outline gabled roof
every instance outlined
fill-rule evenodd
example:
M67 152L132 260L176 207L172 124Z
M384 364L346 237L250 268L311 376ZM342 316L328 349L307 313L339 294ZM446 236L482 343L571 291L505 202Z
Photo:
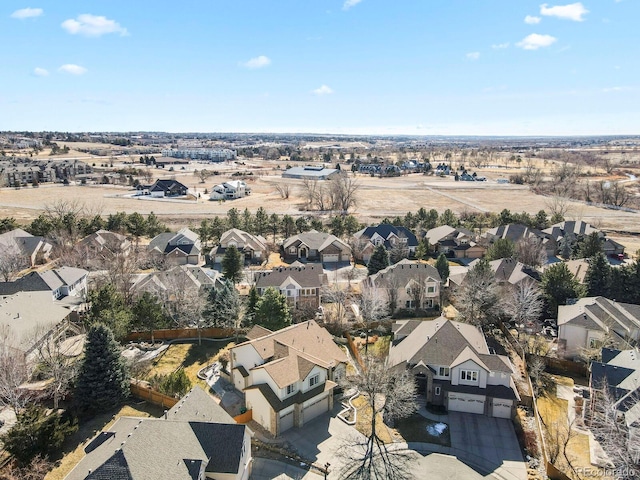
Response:
M138 276L132 287L135 291L142 292L148 292L157 295L167 291L171 291L178 286L181 288L191 288L197 290L208 287L216 287L220 285L221 279L221 275L217 272L213 270L206 270L201 267L192 265L180 265L172 267L168 270L149 273Z
M376 234L382 237L385 241L385 247L389 248L388 241L393 236L407 239L406 246L413 247L418 245L418 241L415 235L411 231L404 227L400 226L396 226L389 224L378 224L380 225L367 227L354 234L355 238L371 239Z
M176 251L179 251L187 255L194 252L197 253L200 251L200 242L199 235L187 228L184 228L176 233L162 233L153 238L150 242L147 248L150 251L154 251L157 253L169 254ZM187 243L177 244L183 239L187 239Z
M246 427L232 422L218 423L177 418L172 409L167 415L168 419L121 417L109 429L113 434L88 453L66 478L70 480L78 480L86 478L126 480L153 480L161 478L191 480L199 478L193 474L198 473L203 465L208 474L233 474L238 472L242 456ZM185 400L177 410L181 411L188 410L196 416L200 416L197 410L209 411L216 408L222 410L211 397L197 387L187 395L198 402ZM87 477L89 470L93 476Z
M536 270L523 264L512 258L504 258L488 262L490 267L494 273L497 282L504 282L516 285L524 280L530 280L539 282L541 278L540 273ZM469 268L473 268L481 259L477 259L469 264Z
M336 244L341 250L350 251L350 247L345 243L334 235L314 230L309 230L311 231L301 233L285 240L284 245L285 250L298 241L302 243L311 249L321 252L331 244Z
M321 264L316 264L311 263L301 266L279 267L275 267L270 271L257 272L255 278L257 288L279 287L290 277L302 288L321 288L326 282L326 277Z
M531 228L522 224L509 224L507 225L503 225L487 230L485 234L503 239L507 239L515 243L525 238L534 237L541 239L547 239L548 235L539 230Z
M57 269L42 271L44 272L31 272L13 282L0 282L0 294L11 294L23 291L24 292L46 291L52 292L64 286L70 286L89 274L87 270L71 267L64 266Z
M222 235L219 242L221 247L226 248L229 242L235 240L238 242L238 247L242 248L249 247L253 250L263 251L267 250L267 242L264 237L257 235L253 235L242 230L236 228L225 231Z
M389 365L393 367L402 364L414 365L422 361L425 365L448 366L452 367L470 359L487 370L512 373L512 368L508 358L490 353L483 334L478 328L468 324L449 320L440 316L437 320L423 321L414 328L409 335L398 343L391 346L389 353Z
M560 239L565 236L571 235L576 236L585 236L597 230L589 224L583 221L565 221L553 225L547 229L543 230L543 232L552 236L556 240Z
M610 328L619 333L625 335L640 327L640 306L631 304L626 304L610 300L604 297L586 297L579 299L574 305L561 305L558 309L558 326L568 324L581 326L590 329L595 330L606 331Z
M413 280L420 279L423 281L432 280L430 281L440 282L441 278L436 268L428 264L406 259L403 259L398 262L368 277L367 281L369 284L381 287L392 279L395 281L399 288L404 288Z
M288 356L298 355L307 360L327 368L347 361L344 351L334 343L333 338L325 328L319 326L313 319L309 321L294 325L246 342L239 344L236 348L250 344L262 359L270 361L275 356L277 345L288 347Z
M189 190L186 186L176 180L170 179L159 179L150 187L150 191L161 191L168 192L175 191L184 189L185 190Z

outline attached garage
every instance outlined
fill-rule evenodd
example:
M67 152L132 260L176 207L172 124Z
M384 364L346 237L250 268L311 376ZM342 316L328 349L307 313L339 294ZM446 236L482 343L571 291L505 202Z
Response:
M455 411L479 414L484 414L486 397L481 395L476 395L453 392L449 392L447 402L447 409L450 411Z
M322 257L322 262L324 263L339 262L339 259L340 255L338 254L323 254Z
M315 401L304 407L303 414L304 423L308 422L314 418L328 411L329 407L329 397L325 395L325 397L319 400Z
M294 413L293 408L289 413L281 414L280 418L279 433L281 433L293 427L294 423Z
M512 414L512 410L513 402L512 400L500 399L496 398L493 400L492 413L492 417L503 418L511 418Z

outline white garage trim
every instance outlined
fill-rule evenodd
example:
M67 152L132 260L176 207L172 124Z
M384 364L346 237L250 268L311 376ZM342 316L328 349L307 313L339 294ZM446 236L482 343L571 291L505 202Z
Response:
M476 395L453 392L449 392L447 400L447 409L451 411L455 411L479 414L484 414L485 408L486 397L481 395Z

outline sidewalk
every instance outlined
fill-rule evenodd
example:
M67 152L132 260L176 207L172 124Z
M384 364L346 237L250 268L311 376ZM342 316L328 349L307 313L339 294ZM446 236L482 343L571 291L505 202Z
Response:
M274 479L283 480L323 480L324 476L290 464L274 460L254 457L253 462L252 473L250 477L251 480L270 480Z

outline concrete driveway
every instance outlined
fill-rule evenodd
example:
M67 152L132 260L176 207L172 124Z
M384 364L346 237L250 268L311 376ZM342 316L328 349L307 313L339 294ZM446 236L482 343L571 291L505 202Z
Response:
M526 480L526 466L522 458L513 426L510 420L492 418L479 415L452 412L447 415L434 418L449 424L451 439L451 447L441 447L430 444L409 444L408 448L418 452L413 469L416 478L471 480ZM284 433L281 437L303 458L320 466L330 462L329 480L341 478L339 473L348 462L343 453L354 438L365 439L360 433L340 420L336 416L340 409L338 401L334 410L313 420L300 429L294 428ZM396 444L396 448L406 448L406 444Z

